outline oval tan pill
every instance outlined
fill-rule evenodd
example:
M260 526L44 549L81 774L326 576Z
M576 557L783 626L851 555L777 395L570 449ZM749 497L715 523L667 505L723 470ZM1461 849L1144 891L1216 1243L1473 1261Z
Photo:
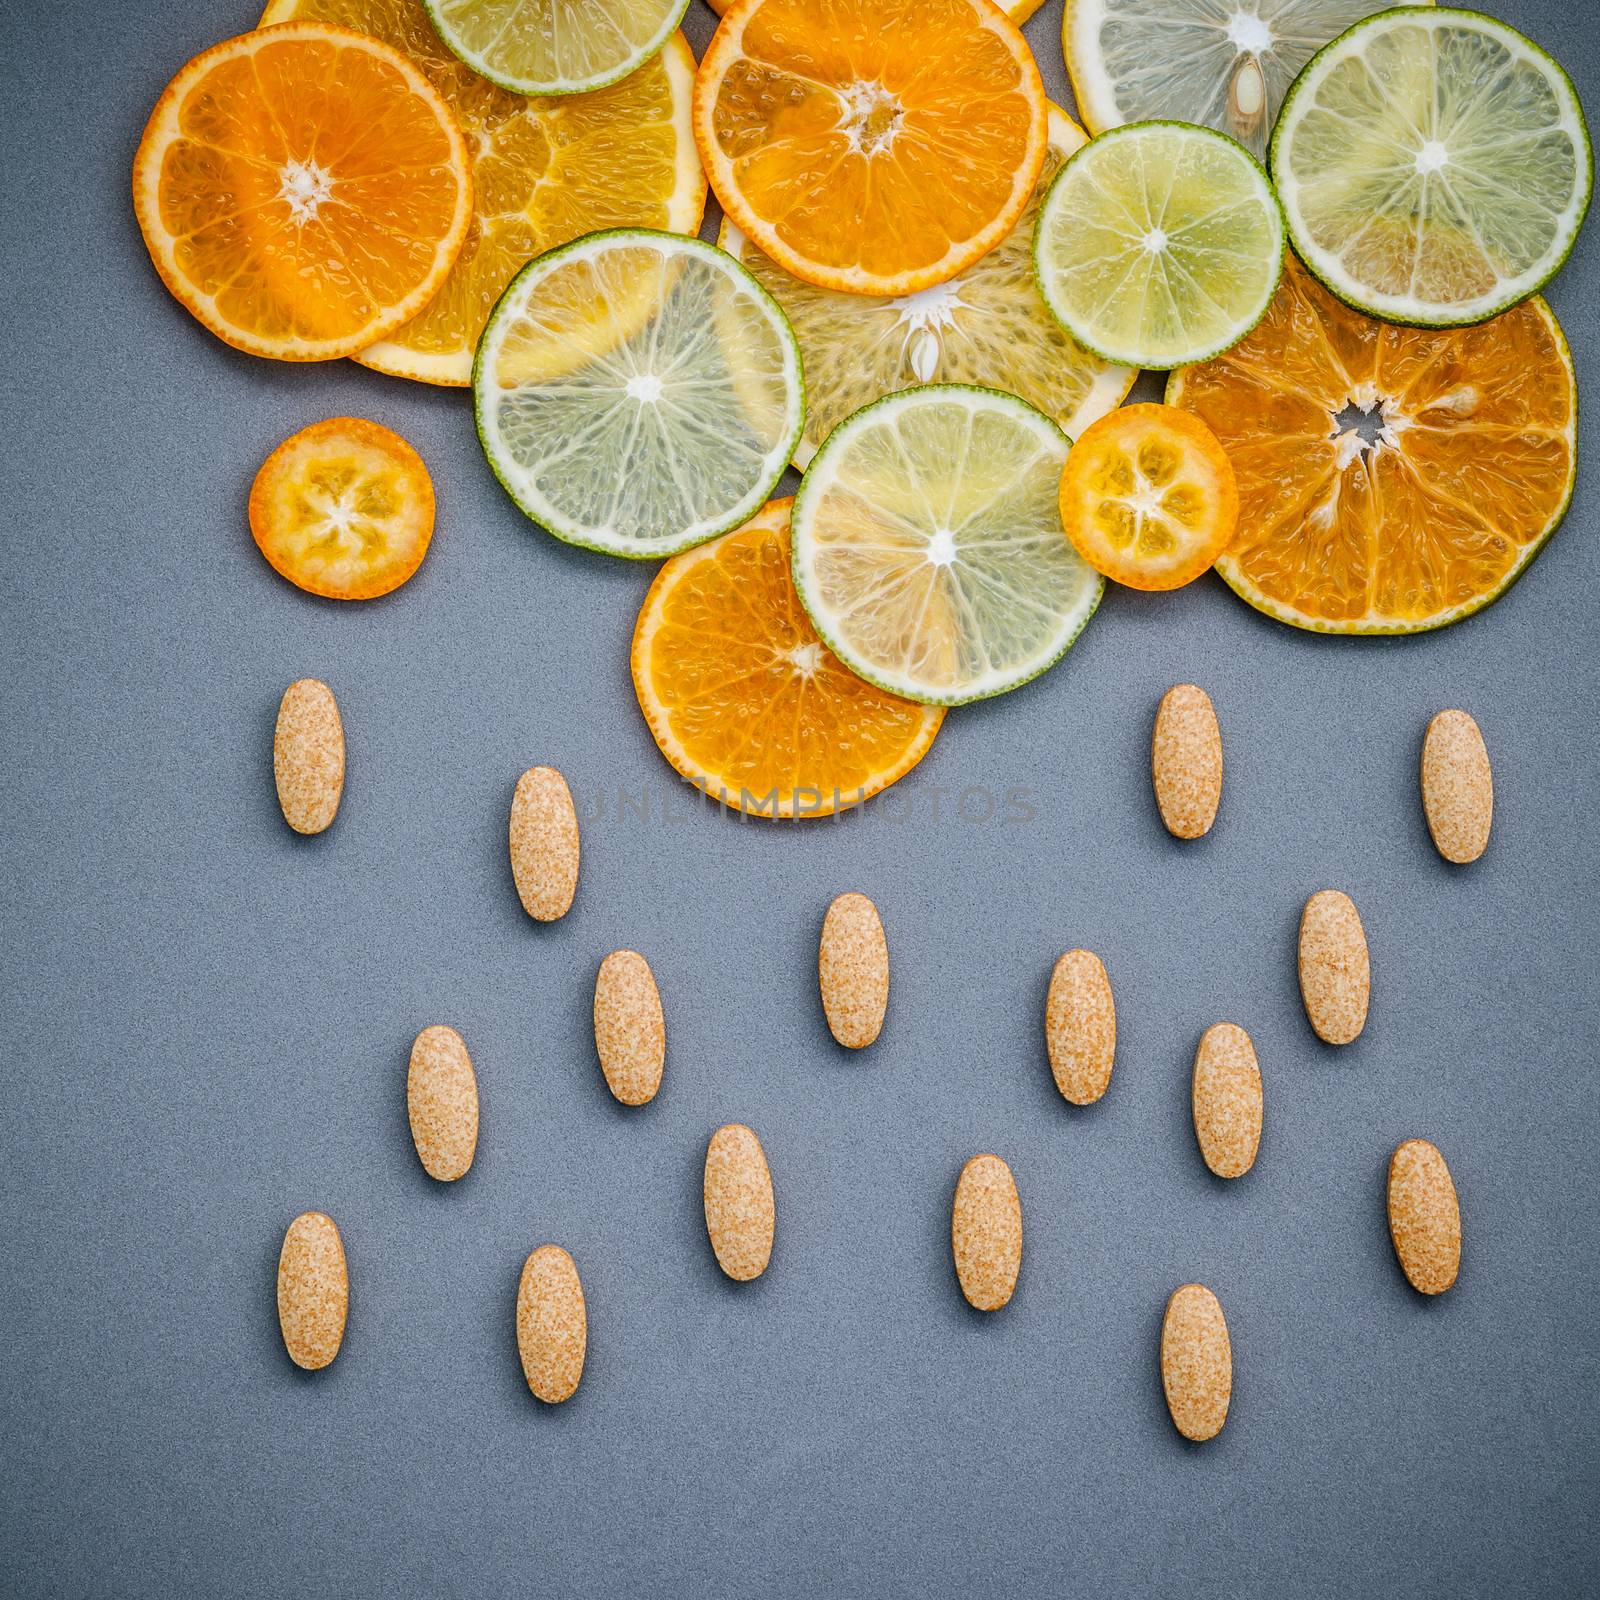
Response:
M279 803L286 822L296 832L310 836L325 830L333 821L339 808L345 775L346 755L344 733L337 703L331 690L320 680L308 678L291 683L281 699L274 735L274 774Z
M1055 964L1047 996L1045 1028L1048 1057L1057 1089L1068 1102L1081 1106L1094 1103L1105 1094L1112 1075L1116 1037L1116 1017L1111 987L1104 965L1094 953L1080 949L1065 953Z
M1193 684L1179 684L1168 690L1159 704L1154 726L1151 759L1154 792L1164 825L1177 838L1191 840L1204 836L1214 823L1221 797L1223 778L1223 751L1220 730L1213 703L1205 690Z
M828 1027L839 1044L856 1050L871 1045L880 1034L886 1014L889 986L889 955L883 926L874 902L858 892L841 893L827 909L819 946L819 984Z
M471 1168L479 1130L479 1095L474 1069L467 1047L456 1029L436 1024L421 1031L414 1042L410 1058L407 1088L408 1115L413 1142L425 1171L437 1181L455 1181Z
M979 1154L967 1161L957 1182L952 1213L952 1251L958 1279L966 1300L979 1311L995 1311L1005 1306L1014 1294L1022 1256L1022 1211L1012 1171L1004 1160L992 1154Z
M522 905L529 916L541 921L554 921L565 915L574 900L579 868L580 846L577 816L568 785L559 771L542 765L525 771L517 783L510 812L509 845L513 876Z
M1169 1411L1180 1434L1193 1441L1206 1441L1219 1434L1225 1422L1231 1399L1232 1371L1231 1346L1223 1311L1215 1295L1201 1284L1186 1284L1174 1292L1167 1305L1161 1337L1161 1373Z
M646 958L630 949L609 953L600 966L595 983L593 1013L595 1041L601 1068L611 1093L620 1102L631 1107L646 1104L657 1094L662 1080L666 1041L664 1021L658 988Z
M727 1276L738 1281L750 1281L762 1275L769 1262L775 1233L775 1203L770 1171L759 1139L747 1125L731 1124L717 1129L709 1142L704 1167L703 1194L707 1232L720 1267Z
M289 1358L302 1369L317 1370L328 1366L339 1353L346 1326L349 1296L348 1270L340 1232L330 1217L319 1212L306 1212L295 1218L287 1228L280 1254L277 1279L277 1305L281 1332Z
M1299 981L1306 1013L1318 1037L1331 1044L1346 1044L1357 1038L1365 1027L1370 997L1370 958L1364 929L1354 903L1341 891L1325 890L1313 894L1304 906L1299 933Z
M1457 1192L1444 1157L1430 1141L1412 1138L1402 1143L1392 1155L1388 1179L1388 1213L1392 1240L1399 1263L1409 1282L1418 1292L1432 1296L1444 1292L1456 1282L1460 1265L1462 1235Z
M1249 1170L1256 1159L1263 1122L1263 1098L1261 1074L1251 1039L1245 1029L1224 1021L1207 1029L1198 1046L1193 1067L1192 1108L1197 1141L1208 1169L1221 1178L1236 1178Z
M1479 860L1486 850L1492 825L1493 785L1489 756L1478 724L1467 712L1451 708L1435 715L1426 732L1421 759L1421 792L1426 819L1436 848L1445 859L1458 865Z
M566 1250L548 1243L532 1252L526 1259L519 1284L516 1311L518 1349L525 1378L534 1396L551 1405L565 1401L576 1391L581 1378L586 1354L587 1326L585 1299L575 1263Z

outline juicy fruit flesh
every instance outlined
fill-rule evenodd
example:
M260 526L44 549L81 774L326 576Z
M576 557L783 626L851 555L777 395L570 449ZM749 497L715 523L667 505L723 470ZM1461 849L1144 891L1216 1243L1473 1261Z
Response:
M689 56L677 40L614 86L570 96L524 97L501 89L467 67L444 46L419 0L277 0L263 15L263 25L301 17L343 24L383 39L411 57L454 110L468 138L474 181L474 217L461 253L437 295L380 348L363 353L366 363L409 374L422 358L420 375L463 386L470 381L472 353L490 313L514 273L532 257L593 230L638 226L690 232L698 224L706 189L701 175L685 193L678 174L679 152L690 136L669 69L668 52Z
M1062 114L1051 112L1052 145L1033 198L1006 239L954 279L906 295L879 299L817 287L789 275L740 236L723 240L786 311L801 347L807 386L807 425L795 463L803 467L837 423L879 396L919 384L951 381L1015 392L1054 419L1071 438L1122 401L1136 374L1082 350L1049 312L1040 295L1033 265L1033 230L1044 191L1067 155L1083 143L1081 132Z
M1558 328L1543 303L1531 300L1486 324L1459 330L1406 329L1371 320L1339 304L1294 262L1261 327L1225 356L1174 375L1168 401L1195 412L1215 431L1233 463L1240 492L1240 533L1218 568L1236 588L1275 613L1308 626L1403 631L1453 620L1502 590L1560 518L1570 492L1575 446L1575 390ZM1352 408L1381 424L1371 442L1342 422Z
M334 419L297 433L269 458L251 494L251 524L257 543L277 571L308 591L335 598L367 598L391 591L416 570L431 536L435 502L426 469L410 447L389 431L357 419Z
M1021 419L1026 407L930 389L909 392L863 414L814 459L802 492L807 549L797 567L808 608L851 665L890 688L953 704L1013 687L1054 660L1098 598L1100 581L1073 549L1061 530L1056 493L1067 446L1059 434Z
M496 464L526 509L557 533L619 551L662 553L711 536L756 508L782 469L796 427L798 377L774 315L737 268L705 248L626 235L597 241L533 269L519 297L492 327L483 350L479 395L494 442Z
M712 182L731 217L784 267L814 281L915 278L931 283L954 274L1006 229L1031 193L1044 152L1044 100L1036 69L1010 24L973 0L888 0L876 5L799 0L766 0L742 25L739 50L714 84L708 124ZM701 74L718 66L715 43ZM719 179L718 158L728 164L728 177Z
M459 144L435 101L421 97L389 57L341 35L296 33L281 39L248 35L185 83L177 107L176 132L162 150L156 202L161 231L171 240L170 265L187 294L213 308L215 320L263 344L357 347L384 332L393 310L413 301L417 310L459 247L467 187Z
M538 0L434 0L440 25L489 77L537 91L541 88L609 81L627 70L684 8L671 0Z
M1298 107L1275 159L1309 250L1325 252L1348 283L1351 296L1384 311L1414 301L1433 308L1489 311L1502 285L1537 287L1542 262L1553 269L1574 225L1575 196L1586 184L1587 149L1547 67L1483 26L1418 22L1373 28L1359 51L1340 55L1320 76L1302 115Z
M1387 0L1148 0L1069 0L1067 41L1075 77L1082 77L1084 110L1100 128L1145 120L1172 119L1205 125L1236 138L1259 159L1264 159L1269 134L1289 86L1316 50L1360 20L1388 7ZM1086 13L1083 40L1074 29L1073 4ZM1091 80L1113 90L1105 104L1090 89Z
M1282 255L1281 220L1261 175L1231 141L1180 127L1150 126L1111 133L1079 153L1064 171L1042 212L1038 250L1046 296L1071 331L1088 345L1131 363L1166 368L1229 344L1258 317L1277 281Z
M709 794L743 810L783 816L832 813L881 790L922 757L943 719L943 712L894 697L857 678L825 648L795 594L790 572L787 502L773 502L750 524L697 551L677 557L663 569L642 612L635 642L634 675L651 729L673 765Z
M1162 442L1145 442L1131 456L1123 450L1108 450L1089 476L1089 486L1101 499L1094 513L1099 534L1114 549L1138 559L1165 559L1177 553L1183 541L1198 532L1209 516L1202 492L1195 483L1177 478L1184 462L1178 452Z

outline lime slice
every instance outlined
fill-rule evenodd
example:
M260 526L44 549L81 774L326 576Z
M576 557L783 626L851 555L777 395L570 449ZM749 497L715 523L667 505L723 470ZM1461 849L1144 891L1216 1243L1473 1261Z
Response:
M807 384L807 422L794 463L803 470L831 428L877 397L923 382L959 382L997 387L1017 394L1055 419L1071 438L1122 402L1135 378L1132 369L1110 364L1082 349L1065 333L1042 300L1032 262L1033 229L1045 190L1066 159L1086 142L1081 129L1052 105L1049 116L1050 147L1038 188L1010 235L965 271L945 283L899 297L863 296L815 286L789 275L757 249L725 218L719 240L773 294L789 318L801 346Z
M779 307L744 269L723 252L696 239L643 230L597 232L536 258L513 279L491 316L479 346L473 376L478 432L487 457L507 491L526 514L568 542L626 557L653 558L688 548L747 521L769 496L801 434L804 406L799 349Z
M1063 21L1063 45L1080 113L1095 133L1136 121L1175 119L1208 126L1235 137L1260 160L1265 158L1268 136L1289 85L1318 48L1364 18L1387 8L1387 0L1068 0Z
M899 392L858 411L833 431L812 460L795 501L791 520L793 573L802 601L826 644L857 674L891 692L930 704L957 705L1008 691L1038 675L1064 655L1098 604L1104 581L1073 549L1061 526L1057 497L1068 441L1052 421L1014 395L977 387L933 385Z
M1285 245L1284 220L1264 170L1237 142L1214 131L1187 124L1154 122L1120 127L1096 138L1069 160L1046 198L1036 231L1035 260L1046 303L1077 341L1109 360L1160 370L1213 358L1245 336L1264 315L1281 277Z
M422 0L433 23L448 48L477 73L506 90L524 94L558 94L585 91L617 82L655 54L677 27L687 7L687 0L480 0Z
M1296 253L1335 295L1372 316L1413 325L1452 326L1484 321L1529 297L1553 276L1567 257L1587 209L1592 185L1592 155L1583 112L1568 77L1550 57L1507 25L1472 11L1412 8L1388 12L1355 26L1317 55L1290 91L1273 138L1272 165Z

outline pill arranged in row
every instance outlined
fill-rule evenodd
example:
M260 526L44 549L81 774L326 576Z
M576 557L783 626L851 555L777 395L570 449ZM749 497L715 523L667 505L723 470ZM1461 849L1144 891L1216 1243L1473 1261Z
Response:
M1170 688L1159 703L1151 741L1152 783L1161 820L1175 838L1191 841L1205 837L1214 823L1222 798L1224 762L1220 724L1211 697L1198 685L1182 684ZM1477 722L1464 710L1450 708L1435 715L1425 733L1421 755L1420 787L1425 818L1438 853L1453 864L1464 865L1481 858L1488 846L1493 814L1493 781L1488 752Z
M1213 826L1222 799L1224 762L1220 724L1211 697L1198 685L1182 684L1170 688L1158 704L1151 744L1152 783L1161 820L1175 838L1191 841L1203 838ZM337 816L345 779L345 738L337 701L326 683L308 677L291 684L282 696L274 736L274 773L280 805L289 827L304 835L325 831ZM1457 865L1479 859L1488 846L1493 814L1492 769L1480 728L1466 711L1451 709L1437 713L1427 728L1422 747L1420 785L1425 818L1439 855ZM540 765L524 771L514 790L510 815L509 842L514 883L527 914L539 921L557 921L571 908L577 887L581 852L578 820L569 785L557 769ZM846 905L840 912L841 957L863 954L871 961L870 929L852 921L856 909ZM870 1022L870 1007L863 1021L843 1023L857 1037ZM865 933L867 946L853 944Z
M951 1253L959 1288L971 1307L988 1314L1004 1309L1015 1293L1023 1255L1023 1211L1014 1175L1004 1159L985 1152L969 1159L958 1176L951 1212ZM581 1382L587 1352L588 1312L578 1268L565 1248L547 1243L529 1253L519 1279L515 1307L516 1342L526 1383L536 1398L553 1405L572 1397ZM285 1349L296 1366L313 1371L329 1366L342 1348L350 1295L347 1259L338 1227L325 1213L309 1212L294 1218L284 1237L278 1268L277 1309ZM751 1282L767 1270L773 1247L777 1212L771 1173L760 1140L750 1127L733 1123L715 1130L708 1143L703 1174L703 1206L708 1239L720 1270L737 1282ZM1208 1287L1190 1283L1176 1289L1166 1308L1159 1345L1162 1381L1172 1421L1184 1437L1201 1442L1222 1431L1232 1393L1232 1350L1222 1306ZM1425 1296L1443 1293L1457 1281L1461 1256L1461 1220L1454 1183L1441 1152L1425 1139L1408 1139L1397 1148L1390 1163L1387 1198L1389 1225L1397 1260L1410 1285Z

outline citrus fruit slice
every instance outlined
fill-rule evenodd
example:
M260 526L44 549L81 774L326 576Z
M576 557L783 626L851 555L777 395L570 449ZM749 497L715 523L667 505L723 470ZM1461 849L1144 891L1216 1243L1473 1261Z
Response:
M1443 627L1480 609L1504 593L1558 525L1572 496L1576 455L1577 392L1567 343L1549 306L1535 297L1489 323L1454 331L1400 329L1366 318L1329 296L1292 258L1278 297L1257 331L1221 359L1171 375L1166 400L1197 414L1218 436L1234 467L1240 495L1240 532L1217 568L1248 603L1281 621L1320 632L1394 634Z
M780 818L833 814L860 803L904 776L927 753L945 712L888 694L849 672L823 645L792 587L789 527L790 499L769 501L746 526L667 561L658 572L639 614L632 647L632 673L638 700L657 744L674 769L721 803L752 814Z
M627 76L660 50L683 16L688 0L468 0L423 0L441 39L471 69L502 89L525 95L565 94L601 88Z
M1233 540L1238 526L1239 498L1233 469L1214 433L1194 415L1167 405L1139 404L1118 409L1089 428L1073 445L1060 480L1059 501L1062 523L1075 548L1098 572L1130 588L1167 591L1186 585L1209 569Z
M1005 238L1029 200L1047 152L1047 103L1037 68L1020 31L986 0L742 0L726 14L701 62L694 93L694 133L713 192L746 238L787 272L813 284L860 294L905 295L951 278Z
M954 279L908 295L885 299L848 294L807 284L782 270L750 245L738 228L724 219L719 242L773 294L789 318L801 347L807 386L807 424L794 460L802 471L826 435L847 416L882 395L921 383L942 381L971 383L1016 393L1053 418L1070 437L1122 402L1135 378L1133 370L1108 363L1074 343L1043 303L1033 265L1033 226L1044 190L1067 156L1084 143L1084 135L1062 112L1050 107L1050 151L1035 194L1008 237Z
M1235 141L1211 130L1180 123L1130 124L1098 136L1069 159L1045 199L1036 229L1035 258L1045 301L1071 335L1105 359L1135 366L1165 368L1209 358L1244 337L1266 310L1281 275L1285 246L1284 219L1263 168Z
M932 704L959 704L1005 692L1040 674L1064 654L1098 605L1104 580L1077 555L1061 529L1056 493L1069 444L1052 421L1014 395L975 387L933 384L891 395L854 414L831 433L806 471L793 511L793 568L796 587L820 635L853 671L890 692Z
M249 499L249 521L255 542L270 565L282 576L309 593L340 600L366 600L393 592L415 573L428 549L434 527L435 501L430 475L419 454L402 438L385 427L360 418L338 417L314 424L290 436L272 452L256 476Z
M468 239L445 283L422 311L389 337L357 353L357 362L385 373L435 384L467 386L478 337L496 300L516 270L537 254L598 228L637 226L690 234L698 231L707 189L694 145L689 106L696 63L681 33L672 35L661 52L620 83L582 95L537 98L510 94L474 73L443 45L420 0L270 0L260 25L308 18L346 25L392 44L419 66L454 112L473 152L474 208Z
M1388 0L1067 0L1062 27L1063 46L1080 114L1095 133L1130 122L1171 119L1208 126L1236 138L1259 159L1265 159L1270 131L1289 85L1317 49L1360 20L1386 8Z
M1388 11L1355 26L1316 55L1287 96L1272 140L1272 165L1296 253L1344 301L1372 315L1408 324L1463 325L1493 316L1537 291L1564 263L1586 213L1592 186L1592 155L1583 112L1569 78L1549 56L1508 26L1474 11L1417 8Z
M474 378L478 431L492 468L523 512L564 540L616 555L645 558L671 554L738 526L762 506L801 436L804 406L799 352L786 319L772 298L726 253L698 240L642 230L616 230L591 235L539 257L516 276L492 315L478 350Z
M152 259L166 286L207 328L231 345L254 354L304 362L348 355L388 335L422 309L444 281L466 238L471 215L471 188L465 140L447 104L418 68L387 44L341 27L303 21L230 39L193 58L167 86L149 118L132 167L135 211Z

